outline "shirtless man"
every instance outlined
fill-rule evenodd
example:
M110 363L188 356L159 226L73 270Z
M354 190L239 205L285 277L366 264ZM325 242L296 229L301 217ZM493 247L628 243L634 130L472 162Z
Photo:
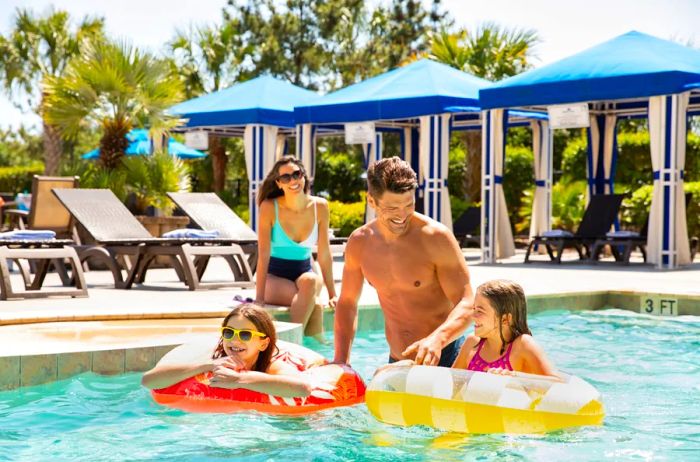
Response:
M409 164L397 157L383 159L370 166L367 173L369 191L368 202L376 210L376 218L353 232L347 243L341 291L335 314L335 363L348 363L356 328L357 305L365 279L376 289L385 319L385 333L390 349L390 362L405 359L414 359L417 364L451 366L464 340L462 333L471 321L474 297L465 260L453 233L442 224L415 212L416 175Z

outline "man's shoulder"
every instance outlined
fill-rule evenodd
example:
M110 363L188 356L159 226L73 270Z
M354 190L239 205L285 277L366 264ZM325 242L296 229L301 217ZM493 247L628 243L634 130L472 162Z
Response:
M362 245L374 236L375 232L371 226L371 222L363 225L353 231L348 238L347 246L357 246Z
M432 240L436 238L441 239L455 239L453 233L447 226L425 215L417 213L415 215L415 222L422 236L426 237Z

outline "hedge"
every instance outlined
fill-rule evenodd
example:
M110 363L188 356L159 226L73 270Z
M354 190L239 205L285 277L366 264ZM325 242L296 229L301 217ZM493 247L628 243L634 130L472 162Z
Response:
M10 193L31 192L32 180L34 175L41 175L44 171L44 165L40 162L35 162L27 166L0 167L0 191Z

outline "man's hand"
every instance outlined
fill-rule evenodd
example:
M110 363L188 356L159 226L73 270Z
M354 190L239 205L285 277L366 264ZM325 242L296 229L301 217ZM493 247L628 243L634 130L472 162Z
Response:
M438 365L440 359L443 346L443 343L431 335L415 342L405 349L402 354L405 357L409 358L415 354L414 362L418 365Z

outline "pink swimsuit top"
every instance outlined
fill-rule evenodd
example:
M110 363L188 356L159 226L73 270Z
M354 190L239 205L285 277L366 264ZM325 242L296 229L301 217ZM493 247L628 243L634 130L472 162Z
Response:
M467 370L485 372L490 368L499 368L513 371L513 367L511 366L509 358L513 344L513 342L509 343L507 350L504 355L492 362L487 362L481 357L480 352L486 339L481 339L476 352L469 363Z

